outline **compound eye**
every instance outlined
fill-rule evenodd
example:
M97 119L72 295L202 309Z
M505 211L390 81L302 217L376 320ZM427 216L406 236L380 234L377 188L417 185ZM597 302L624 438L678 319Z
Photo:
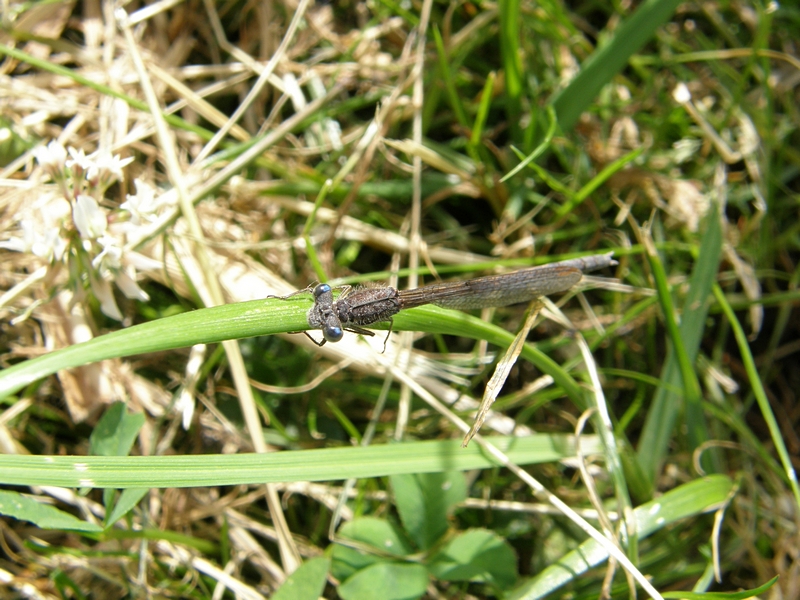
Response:
M323 336L326 341L331 342L336 342L340 341L343 337L343 328L336 326L330 326L323 328Z
M327 293L331 292L332 287L331 289L330 285L322 283L324 284L319 284L314 288L313 293L314 298L318 298Z

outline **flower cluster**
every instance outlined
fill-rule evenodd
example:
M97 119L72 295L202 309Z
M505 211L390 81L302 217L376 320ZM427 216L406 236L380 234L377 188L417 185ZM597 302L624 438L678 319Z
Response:
M112 281L128 298L146 301L150 298L137 284L135 267L125 254L124 245L126 239L135 229L155 220L165 203L156 197L156 190L141 180L135 180L136 194L127 196L127 200L114 210L107 209L104 194L112 184L124 179L123 170L134 158L123 159L101 151L89 157L81 150L65 147L53 141L34 150L34 156L46 175L57 184L61 195L57 198L45 195L18 217L19 235L0 242L0 248L33 254L57 269L65 262L69 267L70 281L80 295L87 284L99 302L103 313L111 318L123 320L111 287ZM69 204L70 210L58 210L64 199Z

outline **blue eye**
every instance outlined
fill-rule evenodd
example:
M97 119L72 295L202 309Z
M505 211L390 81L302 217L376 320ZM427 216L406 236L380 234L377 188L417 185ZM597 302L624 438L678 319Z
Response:
M328 326L323 328L323 336L326 341L331 342L336 342L340 341L343 337L343 328L336 326Z
M327 284L318 284L313 291L313 297L318 298L324 294L331 292L331 287Z

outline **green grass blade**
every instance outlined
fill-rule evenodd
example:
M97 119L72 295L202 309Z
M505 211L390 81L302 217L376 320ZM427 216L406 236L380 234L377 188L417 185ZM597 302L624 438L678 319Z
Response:
M646 0L614 33L613 38L593 53L582 65L579 74L551 101L557 112L559 124L564 131L571 130L580 116L588 107L604 85L610 82L625 66L632 55L639 51L646 42L651 39L656 29L665 23L680 4L680 0Z
M705 327L711 289L718 270L722 248L722 231L716 206L706 220L706 230L691 277L689 289L685 301L681 320L680 335L685 355L684 359L694 364ZM638 446L638 460L651 483L655 480L672 439L675 420L683 405L683 398L675 389L683 389L683 378L674 352L670 352L661 374L662 386L655 395L646 420Z
M721 307L732 328L751 387L763 417L768 426L771 438L785 471L784 475L792 490L797 507L800 508L800 487L798 487L797 475L793 465L792 460L782 437L781 428L778 424L763 386L750 349L746 334L721 289L718 285L714 285L713 290L714 296Z
M107 359L187 347L200 343L213 343L226 340L303 330L308 327L305 314L311 305L310 299L299 298L295 300L267 299L225 305L189 312L145 323L103 335L82 343L67 347L15 365L0 372L0 399L5 397L38 380L59 370L83 365Z
M451 70L451 65L444 46L444 42L438 28L434 26L432 30L439 60L439 67L441 72L444 85L450 105L457 120L460 126L465 129L469 129L470 125L457 88L455 82L455 78Z
M501 54L505 77L506 115L512 139L518 144L522 142L522 130L520 126L522 107L521 101L523 85L523 71L521 62L519 42L521 17L520 8L520 0L500 0L498 6L501 32L499 37Z
M477 157L477 150L482 140L485 126L491 106L493 90L496 77L495 72L489 72L483 88L478 109L471 133L470 144L473 148L473 152Z
M640 156L645 148L637 148L609 164L599 173L574 194L570 194L569 199L565 204L560 207L556 214L557 219L567 215L585 200L613 175Z
M555 112L552 106L547 106L546 110L548 118L548 128L546 132L544 140L527 156L522 159L520 163L505 175L501 180L501 184L511 178L524 168L530 163L541 155L548 149L557 128L557 120ZM523 154L516 148L512 146L511 148L519 157Z
M677 321L677 316L672 297L672 291L667 281L667 276L662 262L654 247L652 252L648 252L648 258L652 271L662 309L662 313L669 338L672 345L671 352L676 358L681 376L684 396L687 404L692 403L699 404L701 397L700 385L694 370L693 358L686 350Z
M161 488L273 483L300 481L326 481L353 478L378 477L408 473L427 473L497 467L496 463L475 444L463 450L460 438L456 440L414 442L356 447L289 451L264 454L108 457L0 455L0 485L50 485L73 488ZM521 465L559 461L576 455L573 435L545 434L523 438L493 437L486 438L507 454L512 461ZM601 452L600 441L595 435L580 438L584 455Z

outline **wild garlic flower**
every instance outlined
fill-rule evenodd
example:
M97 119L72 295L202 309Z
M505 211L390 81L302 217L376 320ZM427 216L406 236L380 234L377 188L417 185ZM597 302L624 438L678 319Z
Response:
M34 157L45 172L49 174L54 181L58 181L64 179L67 156L67 151L61 144L55 141L51 141L47 146L39 146L33 150Z
M101 277L97 277L90 273L89 279L92 291L94 295L100 303L100 308L104 315L119 321L123 321L123 316L118 307L109 281Z
M108 219L105 209L101 208L95 199L85 194L77 195L73 208L73 221L82 238L90 240L96 239L102 237L106 232L108 224Z
M44 217L40 216L36 218L26 217L18 221L21 237L12 237L4 241L0 241L0 248L23 253L30 253L50 263L61 261L66 251L68 244L67 240L62 237L60 228L46 223Z
M102 151L89 156L82 149L64 148L59 142L53 141L34 150L33 154L45 173L59 185L60 194L40 196L35 207L28 206L18 220L19 235L0 242L0 248L31 254L45 260L53 267L58 263L70 263L71 284L80 286L87 281L103 312L112 319L123 320L114 296L112 282L129 298L144 301L150 299L136 282L136 270L132 260L125 258L124 239L131 226L138 226L154 219L157 211L165 204L157 199L155 189L140 181L136 182L137 194L129 197L120 208L131 215L129 220L104 207L104 193L112 183L124 178L124 168L133 160ZM72 211L62 203L65 199Z
M83 150L71 147L67 149L67 151L70 157L66 162L66 166L74 172L72 173L78 173L83 176L89 169L93 167L93 163L90 158L88 158Z
M126 202L121 204L120 208L129 212L131 216L131 224L138 226L153 222L157 219L159 211L170 203L164 199L165 195L156 196L156 189L140 179L135 179L134 183L136 187L136 194L132 195L128 194Z
M123 159L116 155L112 155L106 151L100 151L93 161L93 163L87 171L86 177L89 182L103 191L114 182L123 179L123 173L122 169L133 161L133 157Z

